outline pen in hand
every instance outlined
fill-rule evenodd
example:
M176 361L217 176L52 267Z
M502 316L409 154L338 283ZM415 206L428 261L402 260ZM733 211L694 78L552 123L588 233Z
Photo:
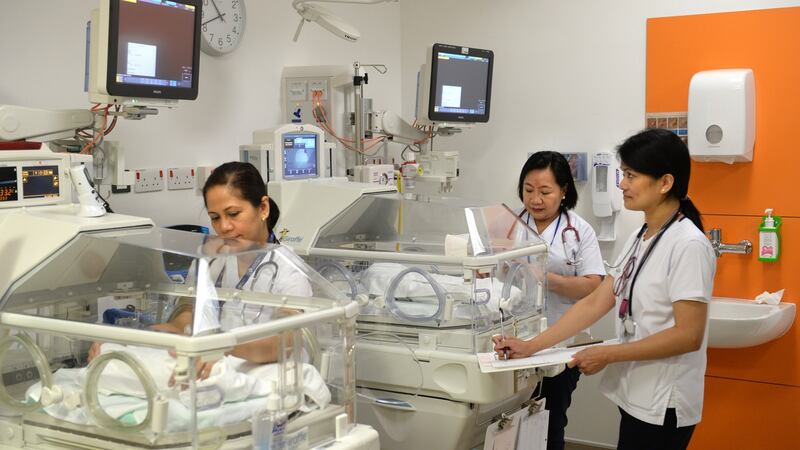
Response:
M501 342L505 344L505 338L506 336L504 330L504 326L505 316L502 308L499 308L500 316L500 324ZM509 349L508 347L504 347L502 348L503 352L503 358L504 360L508 360L508 353Z

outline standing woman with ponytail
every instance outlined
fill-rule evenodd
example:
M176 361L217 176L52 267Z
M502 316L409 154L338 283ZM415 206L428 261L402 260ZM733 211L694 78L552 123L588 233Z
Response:
M600 385L601 391L619 407L621 415L618 449L685 449L701 416L703 399L707 340L707 311L712 292L716 261L711 245L705 236L699 212L687 196L690 174L690 159L687 147L677 136L667 130L654 129L644 131L627 139L618 149L624 175L621 184L626 209L644 211L645 222L628 240L609 274L599 287L568 310L557 323L538 336L528 341L511 338L495 338L495 350L500 354L508 351L509 357L525 357L552 346L577 333L597 321L613 308L620 344L590 347L577 353L569 364L589 376L607 367Z

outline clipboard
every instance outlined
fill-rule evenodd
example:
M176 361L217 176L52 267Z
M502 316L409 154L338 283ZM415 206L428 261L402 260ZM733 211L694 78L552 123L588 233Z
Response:
M545 408L545 399L538 400L531 400L527 408L523 408L509 415L503 414L500 419L490 425L486 431L483 450L547 450L547 434L549 419L549 412Z
M530 357L506 360L498 359L496 353L492 352L482 353L478 353L477 357L481 373L491 373L515 370L550 366L567 363L572 360L574 354L586 348L598 345L610 345L619 343L618 339L605 340L607 341L596 342L589 344L563 348L551 348L540 351Z

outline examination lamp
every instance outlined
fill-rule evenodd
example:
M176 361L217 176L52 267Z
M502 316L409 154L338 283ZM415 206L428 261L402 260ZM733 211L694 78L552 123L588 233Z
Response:
M319 3L336 3L359 4L375 4L384 2L399 1L397 0L293 0L292 5L301 17L293 39L295 43L298 39L305 21L314 22L335 35L349 42L356 42L360 37L359 31L354 27L329 11L317 5L310 4L310 2Z

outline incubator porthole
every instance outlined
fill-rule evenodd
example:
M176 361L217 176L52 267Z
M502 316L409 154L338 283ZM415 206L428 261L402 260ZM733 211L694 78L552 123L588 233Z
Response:
M83 385L83 390L86 401L86 405L92 418L100 425L107 428L122 431L138 431L147 427L150 423L153 414L155 397L157 393L155 382L150 374L137 358L127 353L115 351L97 356L89 365ZM117 418L108 414L106 407L114 405L103 404L98 394L100 390L108 389L108 385L103 383L116 383L115 391L128 390L135 395L139 393L144 393L147 404L146 414L127 414Z
M41 350L30 337L24 334L6 336L0 340L0 367L4 367L7 360L23 357L24 367L18 370L13 374L13 378L7 377L0 378L0 405L4 405L17 412L26 412L39 409L42 405L38 399L28 398L26 394L28 387L36 381L41 381L42 386L48 388L52 387L51 369L46 357ZM10 387L6 385L4 378L14 380L14 385ZM30 359L26 361L25 353L26 351Z

